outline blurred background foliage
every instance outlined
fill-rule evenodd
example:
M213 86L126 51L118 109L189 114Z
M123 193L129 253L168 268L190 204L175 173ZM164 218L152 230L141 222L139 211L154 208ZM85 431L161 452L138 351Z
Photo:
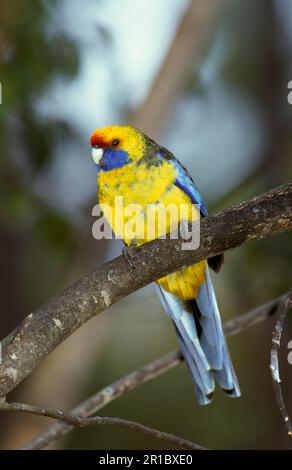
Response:
M147 107L154 87L168 87L164 80L175 81L173 75L162 74L168 55L178 64L182 51L176 47L191 2L186 0L84 0L36 0L32 2L12 0L0 4L0 81L2 85L2 103L0 107L0 241L1 337L5 336L22 318L72 282L121 251L120 241L94 241L91 235L91 210L96 198L95 167L90 163L88 137L95 127L115 123L138 122L145 132L150 118L156 124L150 134L172 150L193 175L212 213L292 179L292 108L287 101L287 83L291 80L292 0L227 0L219 2L213 22L207 25L199 59L190 55L183 85L173 89L173 101L158 123ZM229 400L219 392L210 406L202 408L196 403L187 371L183 365L129 393L106 408L102 413L131 419L181 435L210 448L289 448L289 443L281 426L274 400L268 368L272 323L267 321L229 340L230 349L242 388L241 400ZM177 346L174 332L157 299L152 285L130 296L85 326L62 345L12 394L11 398L66 410L98 389ZM227 254L223 271L214 279L223 319L228 319L285 292L291 285L292 246L290 233L237 249ZM134 433L108 428L92 428L73 431L59 444L60 448L112 449L159 448L162 444ZM1 415L0 448L18 448L49 424L43 419L27 416ZM292 414L292 367L287 364L287 343L291 336L292 322L289 318L282 350L282 364L285 393ZM192 40L198 43L200 31L194 27ZM204 2L210 10L210 0Z

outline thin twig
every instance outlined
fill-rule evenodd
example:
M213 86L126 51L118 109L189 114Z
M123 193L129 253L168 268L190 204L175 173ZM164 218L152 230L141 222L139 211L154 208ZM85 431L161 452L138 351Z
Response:
M281 339L286 315L292 306L292 288L282 301L279 310L279 316L276 322L274 330L272 336L272 340L271 359L270 366L275 397L276 403L279 410L283 419L284 424L287 430L288 437L292 440L292 426L285 403L284 399L281 385L281 381L279 369L279 361L278 354L280 349L281 343Z
M82 402L70 411L70 416L80 416L85 417L95 413L110 403L128 392L168 371L183 361L183 357L178 350L167 354L153 362L130 373L108 386ZM224 331L227 336L233 336L258 323L263 321L276 313L285 295L283 295L248 312L231 320L224 324ZM46 430L38 435L29 443L23 449L30 450L42 449L67 434L72 428L69 423L59 422L53 424Z
M126 429L130 429L154 438L177 446L184 449L195 450L206 450L206 449L192 442L178 436L155 429L130 420L128 420L116 417L103 417L97 416L89 418L78 416L73 416L62 411L51 410L23 403L8 403L4 402L0 404L0 411L17 411L50 418L70 424L72 426L85 427L97 425L108 425Z

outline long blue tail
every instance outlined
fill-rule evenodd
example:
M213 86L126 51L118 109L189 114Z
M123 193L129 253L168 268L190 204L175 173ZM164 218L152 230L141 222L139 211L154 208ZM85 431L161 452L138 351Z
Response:
M222 327L220 315L208 268L206 268L205 281L200 287L198 297L193 301L183 301L158 286L159 295L165 310L174 323L181 349L190 371L193 382L196 395L200 404L204 405L211 402L215 386L214 377L222 389L231 397L240 397L240 391L238 383L229 354Z

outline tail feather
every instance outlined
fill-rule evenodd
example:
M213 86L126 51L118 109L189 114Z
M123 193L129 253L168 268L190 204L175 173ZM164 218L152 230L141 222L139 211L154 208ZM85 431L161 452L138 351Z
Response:
M215 386L214 381L214 375L220 387L230 396L235 397L240 396L240 391L237 379L232 364L222 328L220 316L215 295L208 268L206 268L205 283L201 285L197 299L193 301L183 301L178 298L157 285L159 296L166 312L170 317L174 323L178 338L179 343L187 364L190 371L196 395L200 404L204 405L210 403Z
M199 319L202 329L202 335L200 339L201 344L207 358L214 372L216 378L221 388L227 392L229 396L240 396L240 391L237 378L231 361L228 349L222 328L221 319L211 279L208 267L205 273L205 282L201 287L196 302L201 314Z
M199 320L202 328L201 343L207 358L212 368L218 370L222 368L224 355L225 340L221 324L221 320L214 291L212 285L208 268L206 268L205 277L205 282L201 285L196 302L198 309L200 313Z
M240 392L240 388L238 382L230 357L229 353L227 348L225 348L224 354L227 357L224 357L223 368L215 371L215 376L218 383L223 390L231 397L240 397L241 393Z
M159 286L158 287L159 295L166 312L174 322L181 348L191 373L196 388L201 392L197 393L198 401L209 401L208 397L213 393L215 386L213 377L210 366L200 344L198 336L195 322L191 306L188 302L183 302L179 299ZM199 397L203 394L204 398Z
M195 382L203 393L205 395L209 395L213 393L215 386L210 367L205 357L201 347L198 338L191 342L185 341L186 336L188 336L188 332L176 324L176 328L178 333L178 338L180 342L184 345L189 354L188 364Z
M212 382L212 391L208 394L202 392L200 387L198 386L198 382L196 377L197 373L197 366L193 358L187 348L182 337L177 330L179 344L183 355L185 359L190 372L194 388L195 394L197 398L200 405L206 405L211 403L213 393L215 386L214 382L211 376Z

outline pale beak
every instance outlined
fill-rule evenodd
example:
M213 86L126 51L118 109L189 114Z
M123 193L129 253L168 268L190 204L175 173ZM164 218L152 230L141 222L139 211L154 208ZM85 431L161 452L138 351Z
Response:
M103 149L98 147L92 147L91 155L92 157L93 162L97 165L99 165L99 163L103 155Z

